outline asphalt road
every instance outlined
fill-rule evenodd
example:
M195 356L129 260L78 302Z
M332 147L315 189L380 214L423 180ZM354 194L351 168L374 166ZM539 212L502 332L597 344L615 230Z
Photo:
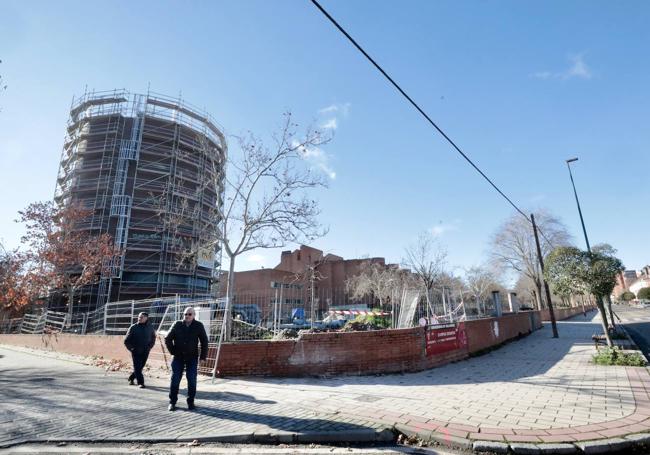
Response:
M650 308L641 308L625 305L613 305L614 313L620 317L620 322L617 318L617 323L623 323L631 337L641 350L645 357L650 363Z

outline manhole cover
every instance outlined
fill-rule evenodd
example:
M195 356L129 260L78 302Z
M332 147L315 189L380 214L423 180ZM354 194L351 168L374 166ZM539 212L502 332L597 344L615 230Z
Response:
M356 401L365 402L375 402L381 400L382 398L377 396L369 395L361 395L353 399Z

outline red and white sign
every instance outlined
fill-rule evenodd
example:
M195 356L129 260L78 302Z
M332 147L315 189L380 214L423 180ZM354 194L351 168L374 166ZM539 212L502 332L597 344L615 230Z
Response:
M392 313L379 311L359 310L331 310L328 312L332 314L343 315L365 315L384 316L388 316Z
M426 333L426 355L430 356L468 347L464 321L457 324L448 324L427 328Z

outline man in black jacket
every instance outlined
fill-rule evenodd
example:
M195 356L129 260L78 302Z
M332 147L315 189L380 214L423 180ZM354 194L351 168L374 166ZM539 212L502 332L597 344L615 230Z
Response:
M156 335L154 329L148 322L148 314L142 311L138 316L138 322L129 328L123 343L131 353L133 362L134 371L128 378L129 384L134 385L135 378L140 388L145 388L142 371L147 361L149 353L155 344Z
M188 391L187 402L189 411L195 409L194 401L196 390L198 367L198 361L206 359L208 352L208 339L203 324L195 319L195 309L189 306L184 312L183 320L175 322L165 338L165 343L169 352L173 357L171 365L172 373L169 396L170 402L168 410L175 411L179 388L183 372L185 369L188 385ZM198 347L199 341L201 345L200 353Z

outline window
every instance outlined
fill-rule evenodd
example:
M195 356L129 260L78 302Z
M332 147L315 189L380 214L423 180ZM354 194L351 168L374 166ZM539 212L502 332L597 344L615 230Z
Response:
M190 280L190 276L171 274L165 276L164 281L165 284L174 285L185 285L189 284Z
M124 272L122 278L122 282L143 283L157 283L158 279L158 273L130 272Z

